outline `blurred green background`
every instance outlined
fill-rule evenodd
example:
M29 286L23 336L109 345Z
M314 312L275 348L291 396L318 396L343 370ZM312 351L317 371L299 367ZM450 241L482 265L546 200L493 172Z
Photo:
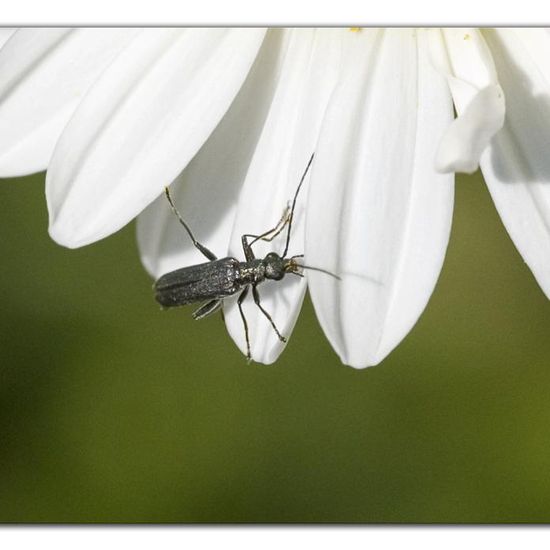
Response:
M274 366L248 364L229 338L219 316L196 323L189 309L161 312L152 298L151 282L139 263L133 225L97 244L74 251L61 248L48 238L43 174L0 182L1 271L0 358L0 522L550 522L550 305L505 232L480 176L458 177L452 238L441 278L427 309L409 336L380 366L361 371L342 366L325 339L308 301L285 353Z

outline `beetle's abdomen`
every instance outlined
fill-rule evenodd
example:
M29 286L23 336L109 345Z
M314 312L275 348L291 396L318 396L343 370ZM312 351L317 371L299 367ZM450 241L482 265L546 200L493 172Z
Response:
M237 292L242 286L239 282L239 262L234 258L224 258L217 260L179 269L161 276L155 283L154 287L156 300L164 307L175 307L216 298L224 298Z

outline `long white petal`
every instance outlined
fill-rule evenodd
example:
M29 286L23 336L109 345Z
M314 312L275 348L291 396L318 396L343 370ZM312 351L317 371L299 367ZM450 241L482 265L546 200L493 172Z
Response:
M0 176L15 176L41 171L46 169L59 136L83 96L108 63L128 44L139 30L130 28L118 29L111 28L101 29L62 29L20 29L5 45L0 52Z
M505 108L504 94L497 80L496 72L490 51L479 29L433 29L428 32L431 60L440 72L446 76L453 95L453 99L459 116L447 129L441 141L436 158L436 168L442 172L461 172L472 173L478 168L481 155L504 122Z
M347 74L332 97L322 129L311 183L307 214L306 243L306 262L341 275L341 282L321 273L311 273L309 286L317 315L327 336L344 363L359 368L377 364L396 346L412 327L425 307L439 275L449 237L453 199L453 176L438 174L434 168L434 155L441 136L452 118L452 105L447 85L428 60L425 31L387 30L358 32L355 48L348 53L349 63Z
M115 60L91 89L65 129L56 147L47 176L46 189L50 219L50 234L58 243L71 247L78 247L102 238L119 229L139 213L161 193L163 187L172 181L198 151L226 112L246 77L264 37L265 29L147 29L127 48Z
M485 34L494 57L500 82L507 98L506 123L482 157L481 166L488 187L503 222L514 243L533 273L544 292L550 298L550 82L550 34L545 29L495 29Z
M240 198L229 252L238 257L242 257L241 235L245 233L260 234L275 226L295 192L302 174L316 146L320 126L330 94L335 84L340 62L341 38L351 33L342 29L294 29L271 108L262 134L253 157ZM268 311L280 332L287 338L294 327L306 289L305 280L293 275L287 275L283 281L268 281L258 287L263 307ZM285 347L250 295L243 305L248 324L253 360L268 364L275 361ZM304 253L304 221L308 182L299 198L293 222L289 255ZM242 351L247 352L242 320L234 299L226 308L226 322L229 332ZM271 242L259 242L254 245L255 254L260 258L270 251L282 253L285 246L286 231Z
M227 256L239 194L266 118L274 93L282 60L288 44L288 32L281 29L274 29L269 31L247 78L227 113L204 145L182 173L171 186L171 193L178 209L199 241L220 257ZM166 198L163 193L138 216L137 235L142 262L149 273L155 278L176 269L206 261L205 257L195 248L168 205Z

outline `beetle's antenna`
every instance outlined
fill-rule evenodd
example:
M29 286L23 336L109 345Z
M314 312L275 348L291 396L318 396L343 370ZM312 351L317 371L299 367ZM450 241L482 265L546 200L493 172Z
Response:
M303 269L307 269L317 271L331 276L338 280L341 280L341 277L327 270L321 268L303 265L299 263L299 267Z
M312 270L324 273L329 275L337 279L337 280L341 280L341 277L325 269L311 266L307 266L302 264L298 264L292 261L297 258L303 258L304 254L293 255L290 259L291 266L295 266L301 268ZM295 271L293 273L303 276Z
M301 187L303 183L314 158L314 152L310 158L303 174L300 181L294 196L292 203L288 224L288 229L286 243L284 251L282 255L283 259L286 256L289 247L291 230L294 212L298 195L300 191Z

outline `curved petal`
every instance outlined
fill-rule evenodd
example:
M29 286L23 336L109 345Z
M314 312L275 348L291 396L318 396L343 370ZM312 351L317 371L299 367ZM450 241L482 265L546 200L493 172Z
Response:
M440 272L449 237L453 199L453 175L438 174L434 168L435 152L442 134L452 119L452 106L447 84L428 60L425 31L388 30L364 32L357 35L357 44L348 55L349 65L345 77L333 94L321 132L307 206L306 261L340 275L340 281L320 273L311 272L309 285L315 310L326 335L344 363L359 368L377 364L396 346L412 327L426 306Z
M545 293L550 299L550 156L547 151L550 140L550 61L548 55L550 51L550 34L545 29L495 29L485 34L495 60L500 82L507 98L507 112L505 124L482 157L481 166L485 180L503 222L515 245Z
M474 173L479 166L479 159L497 131L501 129L504 121L505 108L504 101L504 93L499 85L491 85L480 91L465 108L460 116L454 120L442 138L436 156L436 169L442 173L455 172Z
M266 123L254 154L239 200L230 246L230 253L242 259L241 235L247 233L260 234L275 226L295 192L305 168L316 146L320 126L330 94L335 84L340 62L340 42L350 32L340 29L293 29L276 90ZM289 336L297 319L306 288L305 279L288 274L283 281L267 281L258 287L262 305L269 313L281 334ZM248 324L252 356L255 361L269 364L275 361L284 348L268 320L256 306L250 293L243 307ZM304 217L307 189L307 180L295 211L288 255L303 254ZM246 354L246 344L242 321L235 300L227 300L226 321L229 332L242 351ZM282 253L285 247L286 231L271 242L260 241L253 246L256 257L263 257L270 251Z
M431 60L440 72L446 76L452 93L454 102L459 116L449 126L442 139L436 158L436 168L442 172L461 172L472 173L478 168L481 155L504 122L505 110L504 94L497 81L496 70L488 47L479 29L456 29L429 30Z
M288 44L288 30L274 29L268 32L252 68L246 80L227 113L195 157L171 186L171 193L178 209L200 242L220 257L228 255L229 241L234 221L238 197L267 115L273 97L282 59ZM204 257L193 245L162 194L138 216L137 235L142 262L149 273L155 278L181 267L206 261Z
M17 176L45 170L60 134L85 93L108 63L128 44L139 30L129 28L119 29L107 28L59 29L20 29L5 45L0 52L0 158L0 177Z
M46 191L50 216L50 235L59 243L69 247L78 247L102 238L119 229L139 213L160 194L164 186L172 181L198 151L226 112L246 77L264 37L265 29L144 29L136 40L117 57L91 89L65 129L56 147L47 176Z

